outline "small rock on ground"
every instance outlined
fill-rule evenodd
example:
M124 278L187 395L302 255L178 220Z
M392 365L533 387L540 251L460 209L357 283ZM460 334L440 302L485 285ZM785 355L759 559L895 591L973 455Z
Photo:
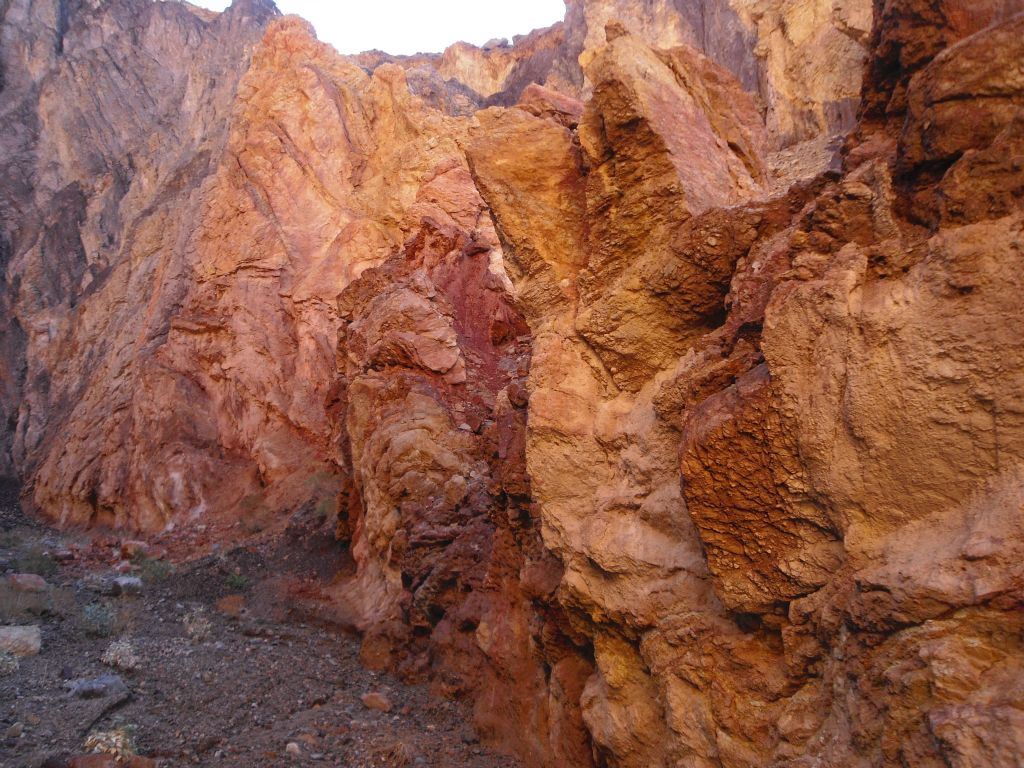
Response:
M88 680L79 680L66 684L73 696L85 699L103 698L109 695L124 695L128 694L128 689L122 678L116 675L104 675L97 678Z
M389 713L392 709L392 705L389 699L384 694L377 692L370 692L362 695L361 700L365 707L371 710Z
M122 576L113 580L113 594L118 595L135 596L141 594L143 589L143 584L142 580L136 577Z
M12 656L22 658L38 655L41 650L42 640L40 627L36 626L8 626L0 628L0 653L6 653Z
M46 580L35 574L26 574L20 573L7 576L4 580L4 585L12 591L26 593L41 593L46 591L47 585Z

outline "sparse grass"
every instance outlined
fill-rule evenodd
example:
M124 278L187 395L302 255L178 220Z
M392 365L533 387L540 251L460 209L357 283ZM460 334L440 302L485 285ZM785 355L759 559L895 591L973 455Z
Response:
M233 590L240 591L245 590L248 586L248 580L244 575L232 573L226 577L226 583L229 588Z
M3 651L0 655L0 677L3 677L15 674L19 670L20 666L19 660L14 656Z
M0 583L0 623L20 623L46 614L52 611L53 601L50 589L42 592L32 592L24 591L7 583Z
M36 546L15 559L15 566L16 570L23 573L34 574L46 578L52 577L58 571L58 564L43 551Z
M82 614L82 629L88 637L105 638L114 636L118 623L116 612L106 603L96 602L84 606Z
M376 750L374 757L382 764L396 768L404 768L407 766L412 766L417 756L416 751L411 745L404 741L397 741Z
M202 608L198 608L191 611L184 617L183 622L187 636L195 642L201 642L209 638L212 632L212 624Z
M151 558L143 554L139 554L134 557L132 561L139 570L139 574L145 583L156 584L161 583L172 577L174 570L173 565L163 560L159 560Z

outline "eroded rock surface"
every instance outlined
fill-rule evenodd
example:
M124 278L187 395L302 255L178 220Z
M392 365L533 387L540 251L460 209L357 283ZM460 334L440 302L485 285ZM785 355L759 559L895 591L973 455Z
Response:
M696 49L733 74L742 87L760 97L767 112L767 124L777 146L813 139L823 133L841 132L852 127L861 85L861 72L872 21L871 4L857 0L814 0L810 2L775 2L771 0L651 0L639 3L628 0L573 0L567 1L570 36L579 51L597 48L604 43L605 26L615 20L654 47L665 49L684 45Z
M235 541L281 525L299 508L330 517L356 565L322 590L334 613L363 633L362 660L474 702L477 728L487 740L537 766L1016 766L1024 747L1021 627L1024 458L1022 263L1024 259L1024 8L1016 1L987 2L569 2L565 23L480 49L461 43L438 55L339 57L304 24L254 0L215 15L178 3L12 3L3 6L4 146L0 194L0 414L8 425L0 462L29 481L28 502L56 521L156 533L205 527L207 539Z

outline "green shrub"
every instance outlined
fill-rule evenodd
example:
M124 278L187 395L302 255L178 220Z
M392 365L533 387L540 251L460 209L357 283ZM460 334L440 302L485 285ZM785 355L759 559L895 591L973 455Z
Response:
M244 576L240 574L233 574L228 575L226 579L226 583L228 587L234 590L243 590L247 588L248 584L248 579Z

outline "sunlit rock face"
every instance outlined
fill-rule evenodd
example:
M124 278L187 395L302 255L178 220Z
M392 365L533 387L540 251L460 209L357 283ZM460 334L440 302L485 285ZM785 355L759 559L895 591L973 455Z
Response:
M694 48L731 73L745 90L759 95L774 145L785 146L851 128L860 92L862 67L872 20L871 4L862 0L813 0L800 2L764 0L567 0L570 35L574 46L581 51L599 47L604 41L605 25L616 20L653 47L665 49L683 45Z
M480 734L535 766L1016 766L1023 751L1024 534L1024 311L1024 6L1019 2L618 2L574 0L563 24L479 49L459 43L440 55L339 57L301 21L253 0L217 16L183 4L128 0L98 3L12 1L4 5L0 263L0 472L18 471L28 482L27 502L55 521L150 532L206 527L208 539L233 543L310 505L335 511L339 546L349 546L356 566L324 591L363 635L363 660L473 701Z

